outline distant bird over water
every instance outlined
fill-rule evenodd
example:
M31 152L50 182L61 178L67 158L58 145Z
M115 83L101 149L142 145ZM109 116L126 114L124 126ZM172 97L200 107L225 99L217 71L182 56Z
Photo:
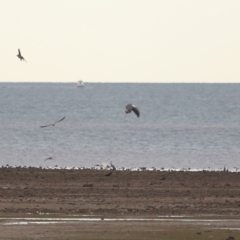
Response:
M18 49L18 55L15 55L22 61L23 59L26 63L27 62L21 54L20 49Z
M64 120L65 118L64 116L63 118L59 120L54 123L43 126L39 126L42 128L44 128L50 126L55 126L55 124Z
M133 111L137 116L138 118L140 115L140 113L138 108L132 104L128 104L126 107L125 113L127 114L132 112L130 111Z
M54 157L49 157L45 159L45 161L48 160L52 160L53 158Z

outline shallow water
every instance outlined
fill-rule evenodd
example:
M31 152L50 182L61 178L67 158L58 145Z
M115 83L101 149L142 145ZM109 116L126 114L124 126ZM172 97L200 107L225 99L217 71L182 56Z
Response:
M90 217L78 218L70 218L72 217L66 218L0 218L0 220L2 220L0 224L5 225L3 226L12 225L17 225L42 224L42 225L49 224L61 224L59 223L66 224L64 223L73 224L79 222L85 222L106 221L147 221L176 222L186 222L198 224L204 224L221 223L225 222L229 225L234 224L240 224L240 220L238 219L210 219L190 218L182 217L182 219L179 216L175 217L153 218L104 218L94 217L88 218ZM239 228L230 228L233 230L239 230ZM231 229L229 228L218 228L221 229Z

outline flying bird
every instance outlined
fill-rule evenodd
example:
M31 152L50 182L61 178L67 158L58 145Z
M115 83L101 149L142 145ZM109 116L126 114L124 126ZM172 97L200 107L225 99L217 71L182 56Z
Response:
M132 112L130 111L133 111L137 116L138 118L140 115L140 113L138 108L132 104L128 104L126 107L125 113L127 114Z
M66 118L64 116L63 118L59 120L52 124L50 124L43 126L39 126L42 128L50 126L55 126L56 123L60 122Z
M18 55L15 55L21 60L19 61L25 60L23 61L27 62L21 54L20 49L18 49Z
M107 173L103 176L111 176L113 172L108 172L110 173Z
M52 160L53 158L54 157L49 157L45 159L45 161L48 160Z

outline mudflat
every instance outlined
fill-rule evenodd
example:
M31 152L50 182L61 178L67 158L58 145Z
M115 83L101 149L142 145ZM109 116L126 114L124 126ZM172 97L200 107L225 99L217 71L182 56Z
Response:
M12 168L2 167L0 170L0 214L4 215L12 214L16 215L24 213L50 213L73 214L93 214L112 215L183 215L209 214L228 215L239 215L240 211L240 173L223 171L221 172L210 172L206 171L196 172L158 171L119 171L91 170L87 169L79 170L28 168ZM105 176L108 172L112 172L111 176Z
M209 171L192 172L188 171L132 171L128 170L120 171L84 169L61 169L21 168L1 167L0 172L0 216L5 220L12 217L61 216L67 217L86 216L97 216L102 220L89 225L85 222L77 227L66 222L63 229L76 232L69 235L59 235L63 225L59 223L52 225L44 226L45 236L41 230L41 226L31 225L27 226L18 226L18 231L23 233L22 238L37 239L38 237L42 239L103 239L112 234L109 239L142 239L148 239L150 230L153 235L150 239L158 239L166 233L169 228L169 234L173 234L177 229L197 236L204 233L196 233L197 229L179 223L175 225L167 221L156 222L150 220L160 216L193 216L199 218L213 216L219 219L233 219L239 220L240 206L240 173L224 171L219 172ZM2 234L9 239L15 239L14 230L17 226L1 225L0 229ZM136 218L135 222L119 222L103 221L109 218L130 218ZM147 222L137 222L141 218L152 218ZM176 238L172 237L167 239L179 239L179 233L176 233ZM162 225L166 231L160 230ZM233 225L240 224L236 221ZM183 238L188 239L186 234ZM19 234L17 239L21 239ZM102 234L98 235L99 230ZM115 233L120 231L119 235Z

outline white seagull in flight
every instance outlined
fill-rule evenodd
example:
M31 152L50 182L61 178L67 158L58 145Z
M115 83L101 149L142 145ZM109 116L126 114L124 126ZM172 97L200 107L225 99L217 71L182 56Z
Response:
M42 128L50 126L55 126L55 124L65 119L65 117L63 117L63 118L59 120L54 123L43 126L39 126Z
M15 55L21 60L19 61L25 60L23 61L27 62L21 54L20 49L18 49L18 55Z
M132 104L128 104L126 107L125 113L127 114L132 112L130 111L133 111L137 116L138 118L140 115L140 113L138 108Z

